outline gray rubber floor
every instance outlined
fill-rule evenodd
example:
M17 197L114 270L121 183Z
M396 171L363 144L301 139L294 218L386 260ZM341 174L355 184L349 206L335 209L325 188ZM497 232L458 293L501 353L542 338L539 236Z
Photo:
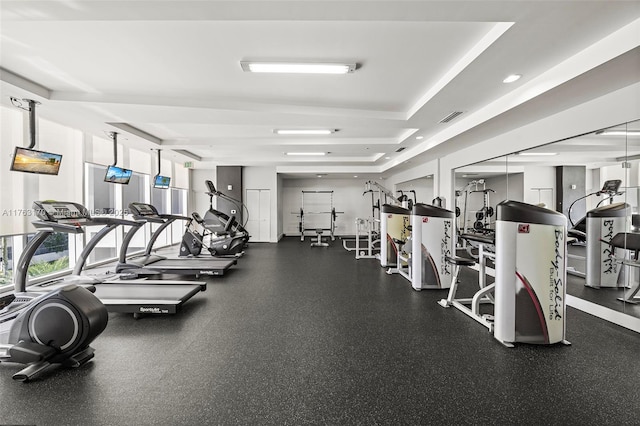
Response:
M137 320L125 314L110 314L108 329L94 342L96 359L77 370L57 370L32 383L13 382L10 377L20 366L0 363L0 424L75 425L182 425L417 424L640 425L640 336L575 310L568 308L568 338L574 345L548 347L519 345L512 349L504 348L481 326L457 310L440 308L436 303L447 291L413 291L401 276L387 276L374 260L355 260L336 240L330 248L312 248L292 237L278 244L252 244L244 258L224 277L210 278L208 290L193 297L176 316L147 317ZM470 282L475 278L469 273L462 278Z

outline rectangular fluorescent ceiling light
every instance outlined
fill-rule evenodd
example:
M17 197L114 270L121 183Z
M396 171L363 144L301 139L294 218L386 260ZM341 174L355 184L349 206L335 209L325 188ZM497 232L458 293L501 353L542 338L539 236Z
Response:
M267 62L240 61L242 69L246 72L265 73L291 73L314 74L340 74L353 73L357 67L355 63L348 64L338 63L307 63Z
M328 135L334 133L336 129L274 129L274 133L281 135Z
M638 130L602 130L604 131L597 132L595 133L599 135L616 136L640 136L640 131Z
M326 152L286 152L285 155L292 156L323 156L327 154Z
M545 152L522 152L518 154L524 156L550 156L557 155L557 153Z

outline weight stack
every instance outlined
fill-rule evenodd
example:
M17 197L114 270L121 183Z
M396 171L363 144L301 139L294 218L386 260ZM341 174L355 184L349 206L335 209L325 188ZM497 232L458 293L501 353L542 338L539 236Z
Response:
M413 206L411 218L412 230L412 272L412 287L417 290L424 289L445 289L451 287L452 275L452 265L446 261L446 256L451 256L454 238L454 229L453 225L455 216L454 212L435 206L419 203Z
M522 342L537 344L552 344L565 341L566 317L566 228L566 217L560 213L532 205L514 201L504 201L497 206L496 238L496 255L495 308L494 337L504 343Z

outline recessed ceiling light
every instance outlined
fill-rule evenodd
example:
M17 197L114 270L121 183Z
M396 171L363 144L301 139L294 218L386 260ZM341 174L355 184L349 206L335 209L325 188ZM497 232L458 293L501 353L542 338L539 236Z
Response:
M387 156L385 157L383 157L387 160L391 159L391 157Z
M416 136L417 141L418 140L421 140L425 137L421 135L420 136Z
M514 74L507 76L503 81L503 83L510 83L514 82L518 80L523 76L519 74Z
M328 135L334 133L337 129L273 129L274 133L281 135Z
M323 156L329 153L327 152L286 152L285 155L292 156Z
M526 156L550 156L557 155L557 153L547 152L522 152L517 155Z
M355 178L358 178L358 176L356 175L352 176Z
M267 62L245 61L240 62L242 68L245 72L266 73L292 73L315 74L340 74L353 73L356 68L356 63L314 63L292 62L277 62L273 61Z

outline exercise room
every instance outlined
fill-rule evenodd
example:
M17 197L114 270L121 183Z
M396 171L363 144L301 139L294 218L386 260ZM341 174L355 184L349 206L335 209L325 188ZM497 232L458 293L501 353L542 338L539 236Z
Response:
M115 1L2 0L0 12L0 425L460 425L464 424L607 425L637 424L640 395L636 373L640 343L640 0L496 1L289 0Z

